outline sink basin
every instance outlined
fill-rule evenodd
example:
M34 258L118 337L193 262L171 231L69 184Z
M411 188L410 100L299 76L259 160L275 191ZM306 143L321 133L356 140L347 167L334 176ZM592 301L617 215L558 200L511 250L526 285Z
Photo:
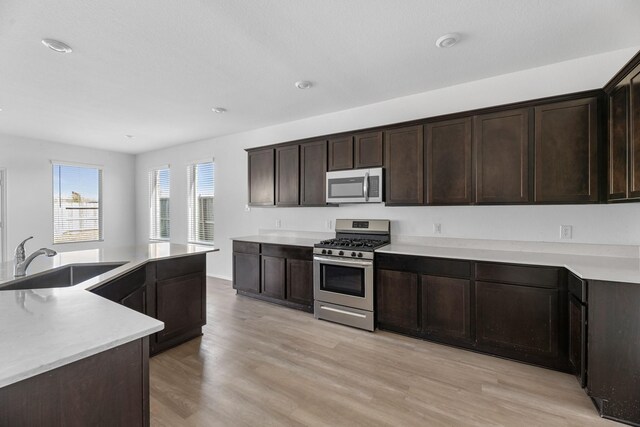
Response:
M123 263L97 263L95 264L79 264L67 266L59 268L21 279L17 279L5 285L0 285L0 290L14 290L37 289L53 288L70 287L96 276L103 274L125 264Z

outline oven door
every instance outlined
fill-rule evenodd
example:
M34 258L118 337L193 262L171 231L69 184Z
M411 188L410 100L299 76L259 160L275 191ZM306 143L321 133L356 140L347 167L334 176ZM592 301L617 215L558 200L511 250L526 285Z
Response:
M373 311L373 260L366 260L346 259L316 256L314 258L314 296L316 300L369 311Z

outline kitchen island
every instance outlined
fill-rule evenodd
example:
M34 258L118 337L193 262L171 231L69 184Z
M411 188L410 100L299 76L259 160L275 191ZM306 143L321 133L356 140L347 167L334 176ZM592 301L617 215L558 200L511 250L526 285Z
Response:
M0 425L41 425L44 420L50 425L113 423L123 425L148 425L148 352L158 352L201 334L201 327L206 321L204 293L205 281L205 253L218 250L212 247L162 243L134 247L90 250L61 253L54 257L36 259L25 278L13 280L11 262L0 265L0 340L2 344L0 357ZM54 288L48 288L47 282L67 271L69 266L109 265L109 271L78 283L71 282L66 286L53 282ZM21 290L21 283L35 288Z

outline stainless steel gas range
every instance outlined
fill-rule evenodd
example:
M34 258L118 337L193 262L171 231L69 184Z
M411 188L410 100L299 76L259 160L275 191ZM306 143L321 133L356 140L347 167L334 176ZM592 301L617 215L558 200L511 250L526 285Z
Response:
M320 242L314 246L314 309L315 317L371 331L375 330L374 315L374 250L388 244L390 240L390 220L355 220L337 219L336 224L336 238Z

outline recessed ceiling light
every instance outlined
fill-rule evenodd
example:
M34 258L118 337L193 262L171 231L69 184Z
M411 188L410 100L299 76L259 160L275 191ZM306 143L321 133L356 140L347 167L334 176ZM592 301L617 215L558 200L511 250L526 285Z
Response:
M454 33L450 33L444 35L440 37L436 40L436 46L440 48L448 48L453 46L459 41L460 37L458 34Z
M221 107L213 107L212 110L213 112L218 113L224 113L228 111L225 108Z
M72 48L68 45L63 42L53 39L42 39L42 44L57 52L64 53L70 53L72 52Z
M312 83L310 81L302 80L303 81L299 81L295 82L295 86L299 89L303 89L302 90L311 88L312 87Z
M131 139L135 138L135 136L130 134L126 134L125 136L126 138Z

